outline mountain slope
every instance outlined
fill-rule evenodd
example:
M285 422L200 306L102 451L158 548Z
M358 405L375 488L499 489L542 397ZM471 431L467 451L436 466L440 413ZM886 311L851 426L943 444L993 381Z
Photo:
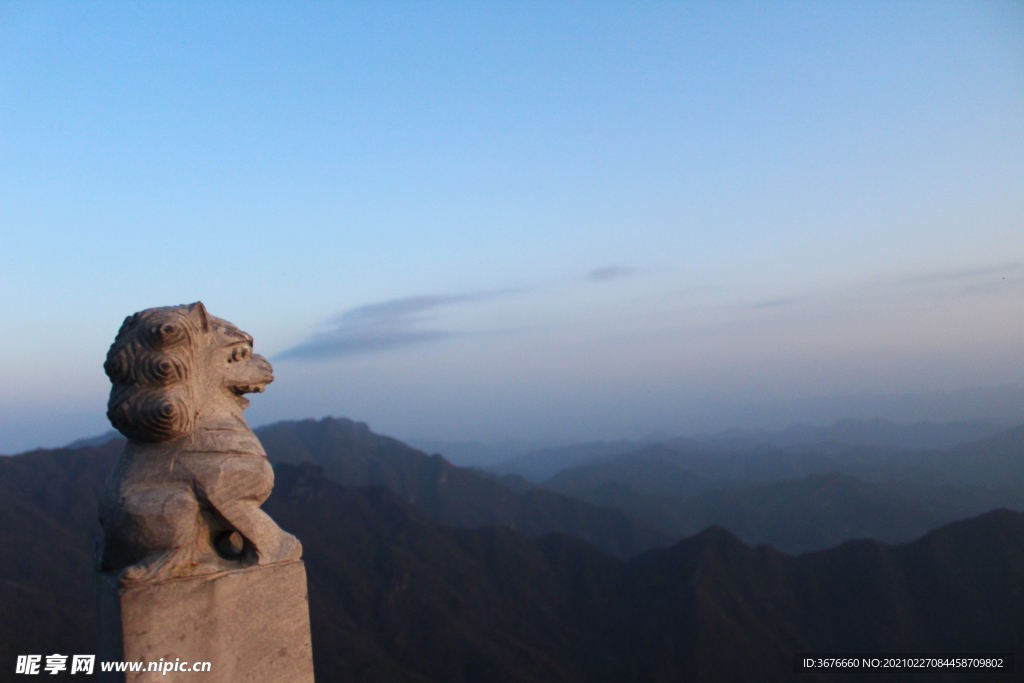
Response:
M988 487L1024 486L1024 424L1017 427L977 441L962 444L937 459L950 479Z
M890 546L873 541L853 541L832 549L793 558L766 547L751 549L717 526L668 549L651 551L627 565L623 601L632 616L623 622L644 624L644 629L623 631L620 636L631 639L633 659L652 663L649 670L638 676L621 680L789 680L793 652L1011 652L1024 646L1019 616L1022 609L1020 583L1024 578L1024 514L1001 510L939 529L908 545ZM917 679L901 671L893 680L936 680L933 674ZM817 680L849 680L840 671ZM1013 674L986 676L986 680L1014 680ZM947 680L977 680L968 676L951 674Z
M20 617L0 619L0 661L5 667L17 655L37 651L24 649L30 645L47 646L50 652L93 652L95 648L92 627L92 541L98 534L98 501L103 485L123 446L122 442L75 449L39 450L16 456L0 457L0 535L3 551L0 555L0 614ZM33 614L45 615L44 619L32 619Z
M329 478L345 486L354 487L372 485L383 486L445 524L462 527L475 527L497 524L509 526L531 537L557 531L581 538L616 556L630 557L650 548L667 544L672 538L652 525L630 516L615 508L600 506L546 490L535 490L519 493L476 471L451 465L440 455L427 455L395 439L375 434L364 424L336 418L325 418L319 421L283 422L260 428L256 431L272 463L294 463L311 462L321 466Z
M345 621L346 636L334 635L318 616L317 657L335 663L318 668L318 680L347 680L329 672L344 670L355 633L383 650L381 657L440 681L500 680L789 680L793 651L1010 651L1023 645L1018 620L1024 576L1024 515L1003 510L939 529L910 544L894 547L873 541L854 541L826 551L792 558L769 547L752 549L718 526L669 548L653 550L627 562L615 560L578 541L555 533L532 542L505 528L462 530L440 527L382 490L343 491L311 470L297 471L282 467L279 495L268 510L295 532L317 540L308 549L312 599L328 605L331 618ZM359 513L322 509L320 501L358 500ZM342 561L349 565L343 579L338 572Z
M265 509L283 526L302 535L309 577L310 600L318 681L372 680L377 681L512 681L579 680L584 635L566 591L567 580L552 568L534 542L504 526L467 530L442 526L383 488L343 489L309 465L279 467L278 489ZM618 567L618 561L568 537L566 543L579 546L606 573Z

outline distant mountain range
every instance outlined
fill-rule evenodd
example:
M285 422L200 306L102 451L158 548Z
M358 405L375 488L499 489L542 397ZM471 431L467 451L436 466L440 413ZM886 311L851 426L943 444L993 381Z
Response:
M870 540L851 541L831 549L792 558L769 547L751 548L721 527L712 527L677 544L622 561L564 533L532 539L505 525L458 529L441 523L384 486L346 487L335 482L319 464L279 462L276 489L264 508L283 526L303 539L308 572L316 674L318 682L388 682L701 681L790 681L793 652L968 652L1023 651L1024 514L1001 509L938 529L907 545L893 546ZM18 616L0 620L0 681L17 681L12 662L17 653L94 652L90 554L99 490L122 445L115 441L99 446L33 452L0 460L0 614ZM393 476L414 491L430 490L420 479L446 473L444 466L405 474L397 464L418 459L353 422L278 425L276 437L295 448L280 457L305 461L300 449L344 439L367 459L345 476ZM363 448L367 443L397 450L377 463ZM854 680L837 671L806 678L818 682ZM985 681L1014 681L1013 674L985 677ZM945 680L977 680L948 671Z
M844 419L827 426L798 424L778 432L750 430L730 430L714 434L703 434L688 438L652 437L644 440L583 443L532 450L493 464L484 465L488 470L501 474L517 474L537 484L568 468L603 462L618 456L661 444L680 446L703 446L715 451L747 451L770 446L781 448L810 447L833 449L845 447L866 447L889 451L910 450L914 451L947 450L961 444L993 436L1006 429L1007 424L980 420L936 423L923 421L898 424L883 420Z
M272 462L317 463L334 482L347 486L382 485L442 523L468 528L501 523L533 537L556 531L579 537L622 559L697 533L711 525L723 525L751 545L768 544L792 554L823 549L854 538L871 538L894 543L909 541L938 526L1000 507L1024 508L1024 427L1005 431L944 451L896 449L899 443L948 443L972 434L991 432L992 424L977 422L895 425L882 421L845 420L824 428L797 426L776 434L733 433L705 439L671 439L664 443L598 442L538 451L518 460L519 464L558 473L537 486L517 475L455 467L440 455L430 456L397 440L372 433L366 425L341 418L277 423L257 429ZM114 432L68 445L98 444L119 436ZM887 445L856 445L867 440Z
M625 484L650 493L683 494L709 488L736 488L747 485L768 483L834 471L872 481L913 481L959 485L968 484L998 488L1024 486L1024 429L1024 425L943 451L914 450L842 445L830 443L784 447L767 444L748 445L744 443L675 439L611 457L603 454L574 467L563 469L544 483L552 488L583 487L603 481Z
M779 432L751 430L731 430L712 435L697 436L695 440L729 444L734 446L767 444L778 446L792 446L826 444L845 446L873 446L892 449L919 450L945 450L963 443L974 441L991 436L1004 430L1008 424L983 420L947 422L919 421L899 424L880 419L843 419L825 427L807 424L797 424Z
M894 423L883 419L844 419L827 426L796 424L781 431L747 430L729 430L712 434L701 434L688 439L658 435L639 440L598 441L554 446L525 441L493 443L428 439L404 439L404 443L424 452L441 454L450 462L459 466L481 467L500 474L514 473L538 483L569 467L602 460L657 444L685 441L716 444L734 450L766 445L785 447L819 445L844 446L863 446L902 450L947 450L961 444L992 436L1006 429L1011 424L986 420ZM73 441L63 448L99 445L121 437L114 429L100 435Z
M598 504L618 507L677 537L687 536L716 523L725 526L749 544L767 543L791 553L823 549L848 539L869 537L890 542L906 542L937 526L999 507L1024 508L1024 426L942 452L923 452L829 445L785 447L676 440L612 458L600 458L559 472L540 486Z

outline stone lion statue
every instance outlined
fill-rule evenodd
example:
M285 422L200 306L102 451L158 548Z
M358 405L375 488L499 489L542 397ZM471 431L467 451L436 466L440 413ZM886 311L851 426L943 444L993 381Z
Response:
M99 507L103 536L96 555L100 570L118 572L124 580L154 580L198 575L300 559L302 546L294 536L283 531L260 507L272 491L274 476L262 446L245 421L241 411L250 404L243 394L262 391L273 379L271 363L253 352L253 338L227 321L209 315L201 302L186 305L146 309L125 319L108 353L104 368L112 383L107 415L114 426L129 440L106 484Z

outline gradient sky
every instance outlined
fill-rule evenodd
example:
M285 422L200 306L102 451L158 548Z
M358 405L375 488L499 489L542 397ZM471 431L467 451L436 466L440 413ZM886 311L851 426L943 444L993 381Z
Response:
M0 307L0 453L59 443L106 430L103 358L124 316L148 307L197 301L255 335L257 350L273 360L278 380L248 410L251 423L339 414L395 436L485 440L611 438L719 427L736 406L849 394L935 392L1024 383L1024 5L1017 2L860 2L798 3L435 3L1 2L0 7Z

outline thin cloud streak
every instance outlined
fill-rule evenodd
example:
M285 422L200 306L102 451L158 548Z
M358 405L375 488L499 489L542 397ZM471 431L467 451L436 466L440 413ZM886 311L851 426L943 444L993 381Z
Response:
M347 310L327 320L328 329L314 334L275 357L279 360L292 359L317 361L361 354L378 353L434 343L469 334L480 335L480 331L469 332L447 328L439 321L441 311L457 306L483 303L524 291L518 288L461 294L411 296L363 305ZM743 310L763 315L787 312L798 306L805 316L832 317L847 306L860 307L865 299L872 300L884 294L887 301L940 294L962 296L987 294L1019 286L1024 263L1005 263L984 267L940 271L822 290L797 291L787 295L759 299L754 297L738 301L705 302L707 311L714 319L716 309L720 312ZM589 272L587 280L600 282L615 280L635 273L638 269L621 266L606 266ZM678 290L674 294L729 289L720 285L694 287ZM562 325L573 326L573 320L564 320ZM522 323L516 329L523 331Z
M920 284L957 282L963 280L979 278L986 276L993 276L1003 273L1015 272L1024 269L1024 262L1013 262L998 265L968 269L952 269L922 274L891 280L887 284L901 286Z
M457 336L462 333L439 330L415 329L416 325L430 319L422 313L447 306L486 301L514 293L519 290L498 290L462 295L418 295L360 306L344 312L329 321L335 328L314 335L277 355L274 360L296 359L305 360L318 360L343 357L357 354L378 352L433 342Z
M849 303L862 298L877 299L882 296L888 301L898 298L908 301L922 297L953 297L992 294L1012 289L1024 282L1024 262L1014 262L967 269L951 269L857 284L850 284L829 289L808 289L790 296L762 300L742 306L746 311L787 307L802 303L827 302L832 311L842 307L844 301Z
M332 322L341 324L355 321L378 322L390 320L396 320L432 309L448 305L477 301L503 293L502 292L462 295L424 295L412 296L358 307L345 312L333 318Z
M588 279L593 281L604 282L621 278L632 274L636 272L636 268L631 268L619 266L607 266L593 270L588 273Z

